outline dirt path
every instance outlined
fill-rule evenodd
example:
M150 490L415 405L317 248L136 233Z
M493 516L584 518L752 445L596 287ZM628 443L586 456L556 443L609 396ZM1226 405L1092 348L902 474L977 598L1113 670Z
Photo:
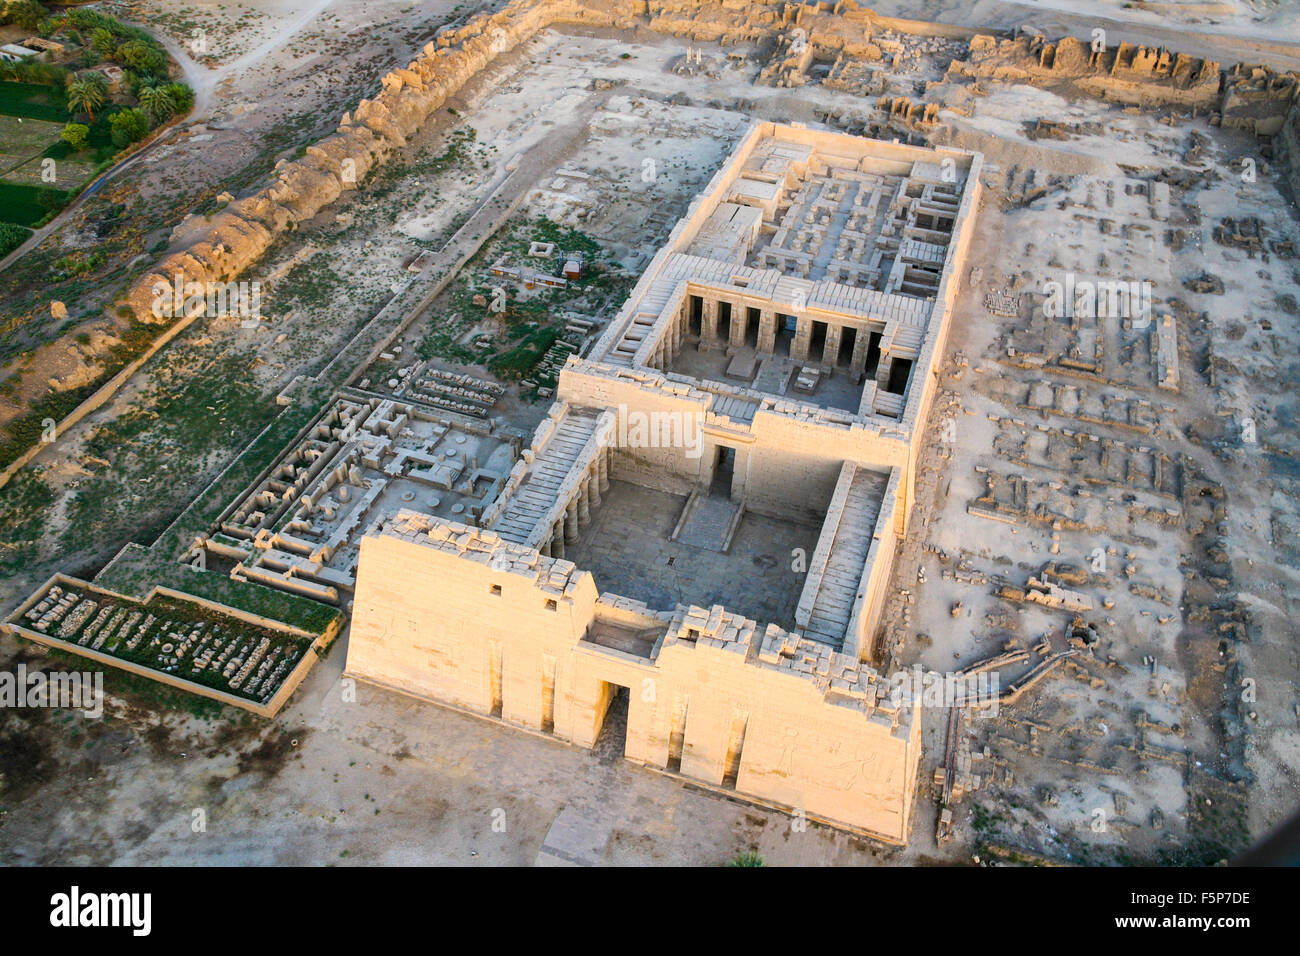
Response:
M326 12L338 0L312 0L304 8L278 27L271 37L235 60L215 68L208 68L192 59L186 46L169 35L161 33L155 35L181 67L186 82L195 92L195 106L189 122L200 122L209 119L220 85L254 67L286 45L304 28Z

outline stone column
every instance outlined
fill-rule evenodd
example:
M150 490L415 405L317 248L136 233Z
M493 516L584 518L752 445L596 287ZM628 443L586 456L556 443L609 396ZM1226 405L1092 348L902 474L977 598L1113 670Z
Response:
M774 352L777 332L777 323L775 311L769 308L763 308L760 312L760 318L758 342L758 350L769 353Z
M732 301L731 306L731 319L729 344L733 346L743 346L747 320L747 314L744 308Z
M702 308L701 333L701 343L707 347L715 345L718 338L718 319L716 302L708 298L704 298Z
M598 462L602 459L605 453L603 449L597 452L596 461L589 470L585 484L590 498L590 508L595 509L600 507L602 503L600 491L599 466Z
M833 323L828 323L827 333L821 360L824 365L834 368L837 362L841 338L841 326Z
M576 497L578 512L578 519L581 525L585 526L591 522L588 488L588 479L584 474L584 478L579 483L579 489Z
M562 530L563 522L560 522L553 528L551 542L551 557L561 560L565 558L565 551L564 536Z
M609 471L610 457L613 453L608 449L601 449L597 456L598 490L603 493L609 489Z
M861 326L857 328L853 352L850 364L850 373L856 384L864 376L868 350L872 331L869 326Z
M800 315L797 319L796 332L791 347L791 358L797 361L803 362L808 360L808 353L812 331L812 320Z
M578 540L579 534L578 511L578 504L576 498L570 500L567 506L564 521L564 538L566 544L573 544Z

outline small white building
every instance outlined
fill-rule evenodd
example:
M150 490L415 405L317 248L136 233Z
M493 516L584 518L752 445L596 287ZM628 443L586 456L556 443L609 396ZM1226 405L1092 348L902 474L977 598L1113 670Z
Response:
M26 47L15 44L6 44L0 47L0 59L10 62L24 62L34 59L39 56L38 51L30 49Z

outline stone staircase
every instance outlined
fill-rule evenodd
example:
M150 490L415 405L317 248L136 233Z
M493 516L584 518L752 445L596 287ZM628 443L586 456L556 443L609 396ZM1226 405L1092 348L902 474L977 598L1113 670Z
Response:
M803 629L805 636L813 640L838 646L842 646L861 580L867 555L871 546L882 499L888 483L888 473L857 468L852 479L808 623Z
M509 541L523 545L536 526L555 504L560 487L573 468L575 461L596 430L599 411L587 409L570 409L550 436L532 464L524 481L516 491L492 529Z

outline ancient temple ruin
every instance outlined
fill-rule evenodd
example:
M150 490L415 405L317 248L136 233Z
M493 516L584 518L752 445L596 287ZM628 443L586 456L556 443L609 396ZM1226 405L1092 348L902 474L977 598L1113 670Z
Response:
M463 521L404 508L376 519L361 541L347 670L359 678L591 747L621 689L628 705L625 755L630 760L895 842L906 840L920 752L920 704L901 705L870 663L896 547L907 530L918 452L979 190L977 153L887 143L795 126L756 123L674 229L607 330L585 355L571 357L560 375L557 401L492 501ZM786 567L756 568L747 541L781 542L792 558Z

